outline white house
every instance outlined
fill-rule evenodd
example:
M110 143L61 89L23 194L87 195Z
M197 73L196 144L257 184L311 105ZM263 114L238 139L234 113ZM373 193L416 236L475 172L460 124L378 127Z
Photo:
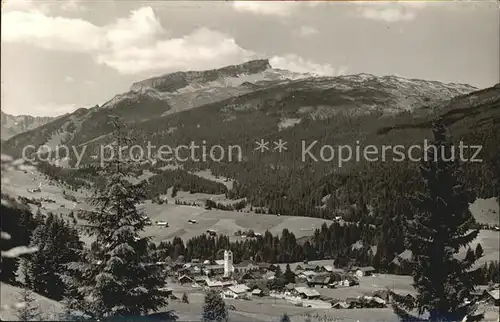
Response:
M237 285L229 286L227 290L223 292L223 297L226 298L233 298L231 299L244 298L249 296L249 294L250 288L243 284L239 284Z
M358 268L355 272L355 275L358 277L369 276L373 274L374 271L375 273L375 268L374 268L370 266L368 267L362 267Z
M206 279L206 284L208 288L219 288L228 287L234 285L234 282L232 281L221 281Z
M320 297L322 295L316 290L311 288L305 287L295 287L294 290L294 292L302 297L302 298L307 299L316 299Z

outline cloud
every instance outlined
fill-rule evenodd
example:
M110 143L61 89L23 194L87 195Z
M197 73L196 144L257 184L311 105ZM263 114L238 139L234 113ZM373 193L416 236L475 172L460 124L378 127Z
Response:
M39 11L12 11L3 15L2 41L27 43L44 49L71 52L90 53L98 63L106 65L124 74L133 74L153 70L175 70L192 68L207 69L240 62L254 57L254 53L240 47L233 38L225 34L205 28L198 29L182 37L172 38L165 38L167 31L163 29L159 20L151 7L143 7L137 10L132 11L128 17L119 19L110 24L98 27L85 20L49 16Z
M233 7L235 11L242 12L246 12L254 14L266 15L277 16L289 16L293 10L296 5L293 3L284 2L280 1L267 2L259 1L233 1Z
M61 8L63 11L76 12L83 12L87 11L87 7L83 6L80 2L82 1L76 0L64 0L62 6L61 4Z
M49 11L50 7L49 3L45 3L44 1L26 0L2 0L2 15L11 11L18 11L20 10L25 11L29 11L36 10L45 13Z
M99 55L98 59L99 63L105 64L125 74L132 74L145 71L162 69L165 70L184 70L189 69L196 70L200 70L215 68L231 64L239 63L252 58L255 54L242 48L236 44L235 40L226 35L219 32L204 28L201 28L181 38L174 38L158 41L149 46L131 48L126 51L110 51Z
M275 56L270 59L270 63L273 68L282 69L300 73L309 73L320 76L336 76L343 75L347 71L347 67L341 67L336 69L329 64L319 64L303 58L297 55L293 54L289 54L284 56Z
M391 23L405 21L410 21L415 19L418 13L418 11L426 7L426 2L410 1L378 2L357 1L359 2L355 2L358 6L357 11L359 16L368 19L382 21L387 23Z
M40 11L12 11L2 15L2 32L1 30L2 41L9 42L18 42L30 44L44 49L74 52L84 52L97 50L103 46L100 28L84 20L58 17L51 17L46 15Z
M120 18L114 23L103 28L103 36L111 47L119 49L123 49L132 46L139 46L147 44L152 41L158 36L165 32L162 27L160 22L151 7L142 7L131 12L128 18Z
M271 16L286 17L291 15L299 10L305 6L311 7L315 6L319 4L319 2L313 1L300 2L292 1L233 1L232 4L233 9L239 12L255 14L260 15Z
M34 11L34 10L45 13L49 13L51 11L59 9L63 11L72 12L82 12L87 11L87 8L81 4L82 0L66 0L52 1L30 0L2 0L2 12L17 11Z
M153 71L157 73L163 71L192 70L205 70L239 63L259 57L259 55L238 45L234 38L229 35L206 28L199 28L185 35L176 37L168 37L168 31L162 28L161 23L151 7L143 7L130 12L128 16L103 26L97 26L85 20L49 16L39 11L13 11L3 15L2 41L13 42L22 42L50 50L86 53L90 54L96 62L114 69L123 74L135 74ZM306 72L322 75L337 75L343 72L327 64L323 65L306 60L296 55L287 55L283 57L278 56L271 58L271 64L276 67L298 72ZM301 32L308 35L315 33L315 29L310 27L302 27Z
M64 80L64 81L68 83L72 83L76 80L74 78L70 76L66 76Z
M298 32L299 36L304 37L308 37L314 35L318 33L318 30L313 27L309 26L302 26Z

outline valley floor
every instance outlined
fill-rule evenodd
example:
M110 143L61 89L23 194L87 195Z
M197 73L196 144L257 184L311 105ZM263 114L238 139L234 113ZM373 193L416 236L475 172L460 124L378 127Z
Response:
M206 210L202 207L172 205L159 205L148 202L141 206L153 221L167 221L170 227L149 226L144 233L157 242L166 239L170 240L177 236L185 240L204 233L210 228L220 234L230 235L232 239L238 239L233 234L239 230L243 231L251 229L262 234L266 229L277 235L286 227L299 238L309 236L324 223L330 223L331 221L314 218L248 214L242 212ZM310 321L398 321L391 308L375 309L315 309L298 307L281 299L265 297L248 301L236 300L226 300L228 305L234 305L235 309L230 312L233 321L278 321L280 315L286 312L291 318L291 322L303 322L309 317ZM2 187L2 192L6 192L14 196L23 196L33 198L50 198L56 202L43 204L44 210L67 214L72 210L85 209L89 206L84 202L85 192L70 192L82 202L75 203L63 197L63 188L48 181L39 174L24 173L20 172L13 175L9 184ZM360 279L360 285L341 289L317 289L322 295L340 300L372 293L374 291L389 288L401 293L408 293L413 291L410 277L384 274L378 274ZM204 297L204 290L168 282L169 287L173 288L175 295L180 299L183 293L188 293L190 304L185 304L178 300L170 300L166 310L174 310L179 317L179 321L200 321ZM12 306L18 300L20 288L2 283L1 288L2 310L0 314L3 320L15 320L15 310ZM481 261L498 260L500 232L482 230L476 242L481 242L485 255ZM37 301L44 316L53 317L62 312L62 304L37 295ZM488 308L486 321L496 321L498 317L498 308ZM27 189L36 188L42 182L42 191L38 193L29 193ZM485 208L477 203L473 208L475 212ZM197 220L194 224L188 223L189 219ZM290 264L292 271L298 263ZM321 264L321 261L314 261L310 263Z
M234 310L229 310L231 321L244 322L277 322L282 314L286 313L290 316L291 322L304 322L308 320L312 322L349 321L382 321L395 322L399 320L391 308L341 309L317 309L298 307L284 300L270 297L258 297L251 300L225 300L227 306L234 306ZM378 274L374 276L360 278L360 285L343 289L328 289L316 288L319 292L325 295L340 299L368 294L387 287L392 288L397 292L406 293L412 291L411 280L410 276L398 276L386 274ZM205 293L203 289L169 282L168 287L172 289L178 300L169 300L168 306L160 311L173 311L178 317L178 321L200 321L202 312ZM1 290L2 308L0 315L3 320L18 320L14 306L19 300L20 288L1 283ZM63 306L57 302L35 294L35 298L42 314L43 320L53 319L63 312ZM487 312L484 321L497 321L499 307L488 306L483 308ZM189 304L182 303L180 299L185 292L188 296Z

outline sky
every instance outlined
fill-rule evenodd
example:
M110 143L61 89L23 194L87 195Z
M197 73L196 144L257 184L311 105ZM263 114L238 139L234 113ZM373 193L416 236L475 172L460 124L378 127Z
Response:
M15 115L54 116L105 103L115 95L127 91L133 82L175 71L211 69L259 58L269 58L273 67L330 76L365 73L471 84L479 88L485 88L500 82L499 47L500 35L499 2L494 0L430 2L372 2L358 1L354 2L218 1L176 1L38 0L2 0L1 57L1 107L4 112Z

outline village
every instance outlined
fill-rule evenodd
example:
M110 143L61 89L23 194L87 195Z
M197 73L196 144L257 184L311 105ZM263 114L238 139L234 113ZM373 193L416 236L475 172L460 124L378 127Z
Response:
M174 262L159 262L155 264L164 266L171 283L178 285L177 290L185 290L183 292L217 290L225 300L235 304L234 300L247 301L262 301L266 299L283 301L294 307L317 309L365 309L386 308L390 307L391 300L389 288L362 285L376 276L374 267L358 267L354 266L347 269L342 269L323 263L319 264L306 262L293 264L293 278L295 282L286 284L282 287L275 283L277 271L285 272L286 264L257 263L253 261L244 261L237 264L233 264L233 253L227 249L224 253L224 259L214 261L193 259L190 263ZM498 285L491 285L478 289L474 296L488 305L499 306L499 296ZM167 283L166 289L172 294L175 288ZM229 309L236 310L235 305L230 305Z

